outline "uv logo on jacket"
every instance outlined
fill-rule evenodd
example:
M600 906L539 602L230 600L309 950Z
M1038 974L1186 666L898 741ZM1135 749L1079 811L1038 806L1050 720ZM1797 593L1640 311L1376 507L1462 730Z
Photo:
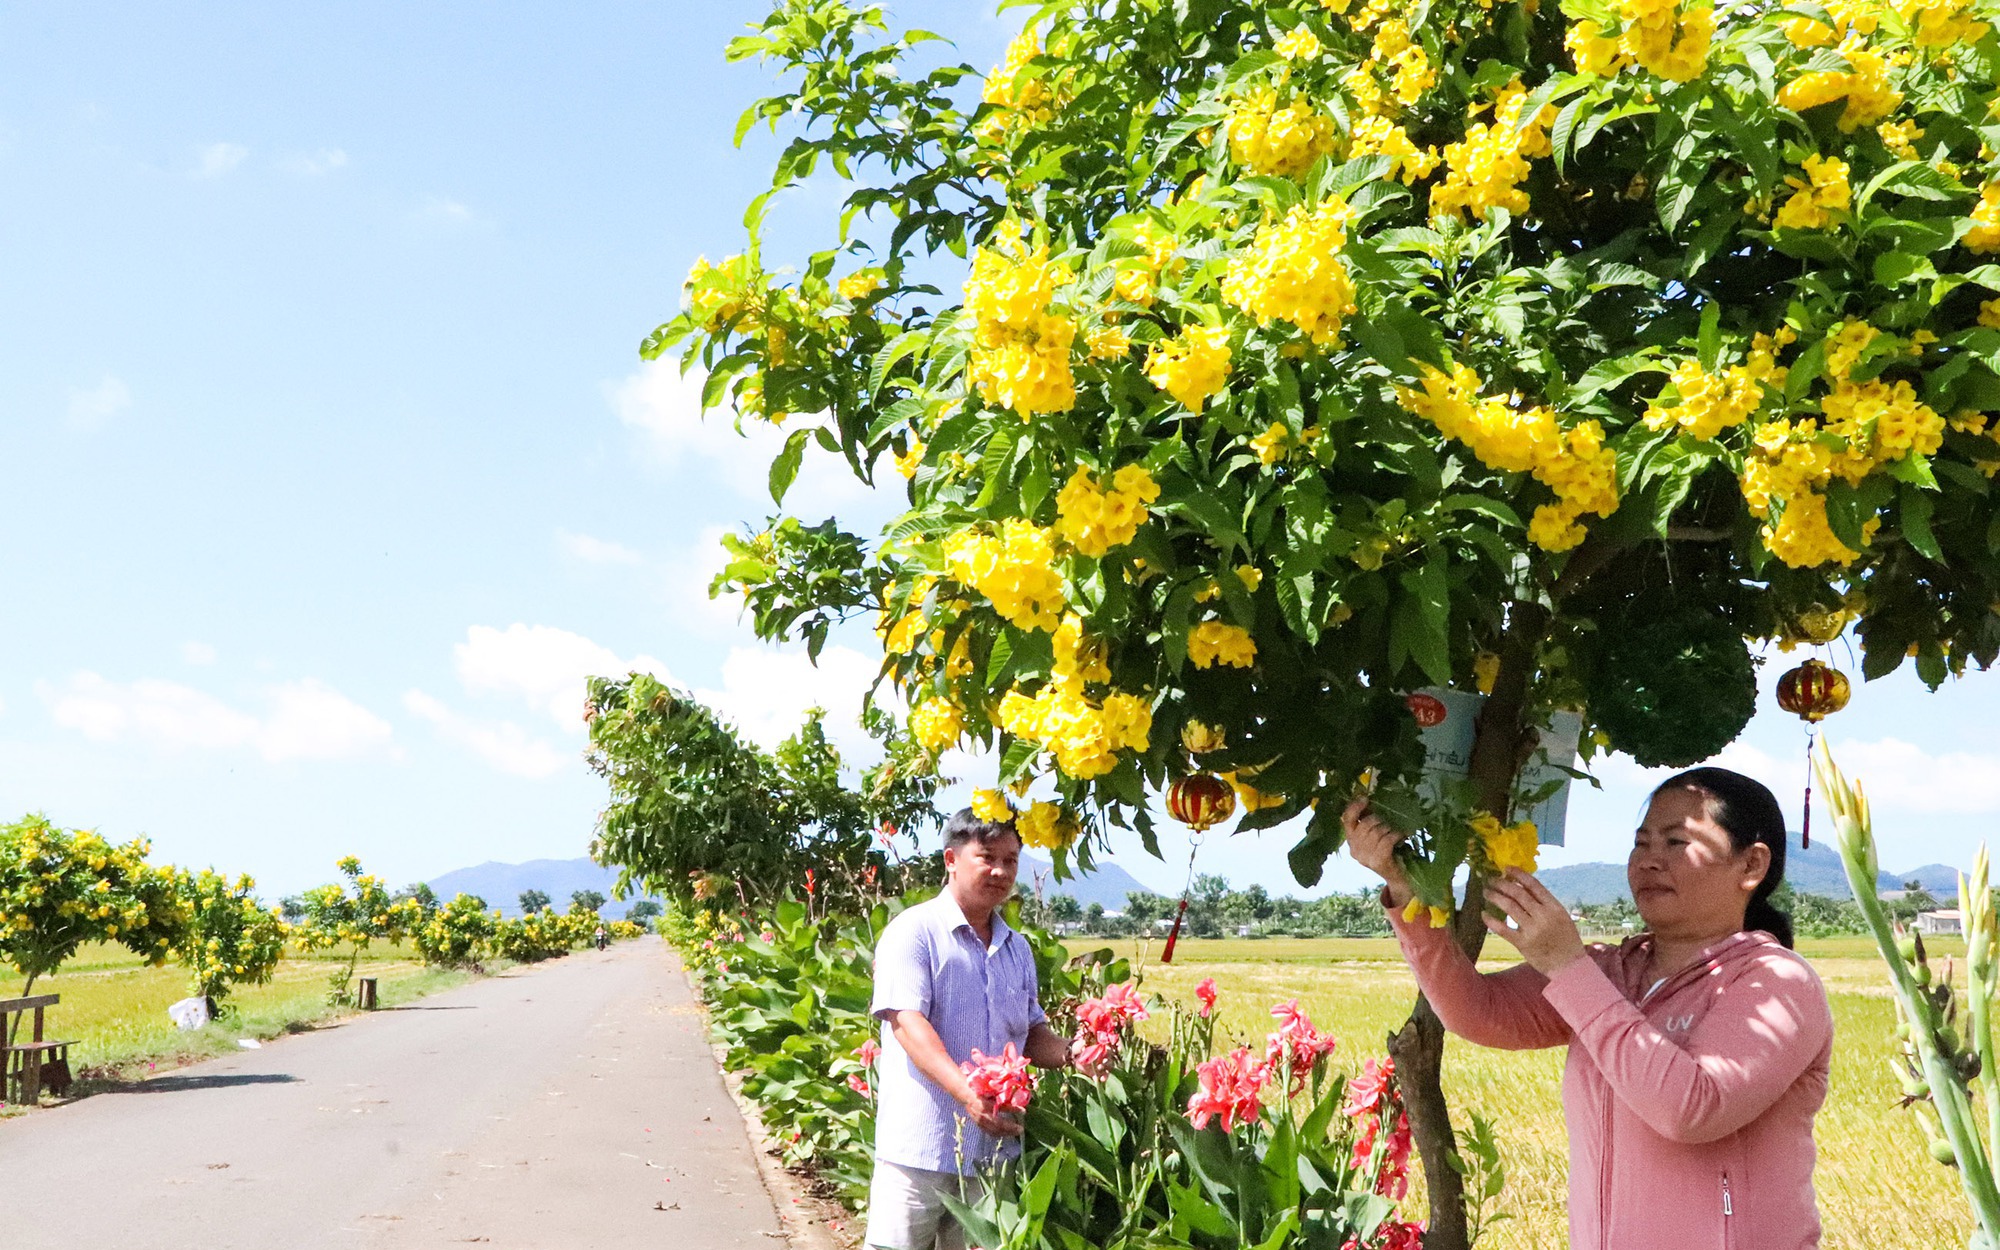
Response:
M1664 1024L1664 1031L1671 1033L1684 1033L1691 1029L1694 1022L1694 1015L1690 1013L1685 1015L1668 1017Z

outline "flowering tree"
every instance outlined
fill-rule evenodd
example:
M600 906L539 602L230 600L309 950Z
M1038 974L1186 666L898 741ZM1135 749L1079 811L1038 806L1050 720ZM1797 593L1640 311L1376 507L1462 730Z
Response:
M345 944L351 949L347 963L332 974L329 981L329 1000L338 1004L350 1001L349 983L364 952L375 942L393 943L404 939L422 919L422 909L414 899L395 899L379 877L364 873L357 857L345 856L336 865L345 879L310 889L302 896L304 918L295 931L302 945L313 950L329 950Z
M176 958L190 973L192 995L207 998L211 1013L235 984L263 984L269 980L283 954L286 931L280 912L263 907L254 896L255 881L246 874L231 879L206 868L199 873L180 877L179 890L188 923L175 947Z
M145 862L151 846L142 839L116 846L92 831L61 829L37 814L0 827L0 956L26 978L22 994L30 994L37 977L53 972L86 942L115 941L157 964L165 961L184 933L188 912L178 889L179 874L170 868L155 868Z
M491 949L499 919L497 912L489 911L483 898L460 892L451 900L432 909L413 930L413 938L420 954L426 963L450 967L475 967Z
M1473 951L1482 939L1479 874L1533 857L1516 776L1551 708L1581 709L1593 738L1651 765L1703 759L1737 735L1755 701L1749 640L1823 643L1854 627L1872 679L1911 659L1929 685L2000 654L2000 520L1988 485L2000 462L1988 415L2000 397L2000 179L1992 152L1997 46L1965 0L1710 5L1697 0L1440 1L1412 11L1378 0L1045 3L981 86L969 65L925 67L927 35L890 33L879 9L830 0L780 0L730 55L774 60L784 86L744 116L787 131L773 191L827 167L853 185L837 227L794 273L766 263L753 203L748 250L690 275L686 303L642 348L705 371L705 400L792 429L769 478L779 504L810 446L907 479L909 510L876 538L782 517L738 539L718 586L744 594L761 633L819 641L843 618L877 613L890 680L927 752L963 742L997 748L1001 784L1031 785L1027 829L1085 862L1105 823L1130 824L1152 845L1148 797L1194 766L1230 775L1254 829L1304 817L1292 868L1309 885L1340 842L1339 809L1372 774L1378 806L1404 826L1421 906ZM1428 1245L1465 1244L1439 1072L1442 1028L1422 1002L1392 1048L1435 1205ZM1489 690L1465 787L1426 802L1413 789L1422 755L1403 695L1426 684ZM1451 874L1469 857L1477 871L1460 901Z

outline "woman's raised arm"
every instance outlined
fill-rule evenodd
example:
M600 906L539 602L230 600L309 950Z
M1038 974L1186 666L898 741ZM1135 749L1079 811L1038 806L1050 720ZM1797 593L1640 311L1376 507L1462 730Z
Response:
M1543 994L1548 979L1526 963L1496 973L1481 973L1456 943L1449 929L1432 929L1425 918L1407 922L1392 907L1388 913L1404 954L1422 990L1445 1027L1454 1034L1479 1045L1504 1049L1534 1049L1561 1045L1571 1040L1570 1027Z

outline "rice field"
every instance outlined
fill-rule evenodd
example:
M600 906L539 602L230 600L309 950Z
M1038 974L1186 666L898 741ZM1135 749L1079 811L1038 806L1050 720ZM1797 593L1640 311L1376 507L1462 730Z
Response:
M1894 1013L1883 971L1867 939L1843 938L1800 943L1829 990L1837 1034L1828 1099L1818 1118L1816 1184L1827 1250L1964 1246L1971 1228L1955 1172L1932 1162L1911 1113L1895 1108L1896 1092L1888 1069ZM1384 1038L1405 1020L1416 988L1391 939L1183 940L1170 967L1148 962L1141 973L1147 991L1192 1002L1192 988L1204 977L1216 978L1221 1029L1241 1040L1260 1039L1270 1029L1269 1005L1297 996L1317 1024L1341 1040L1337 1061L1347 1069L1383 1052ZM1538 1250L1566 1244L1566 1140L1559 1098L1563 1051L1511 1052L1485 1050L1454 1039L1446 1045L1446 1086L1460 1127L1474 1108L1494 1121L1508 1175L1501 1207L1512 1215L1480 1243L1492 1250ZM1070 938L1072 952L1108 945L1138 962L1157 958L1157 945ZM1424 1208L1419 1183L1406 1208L1418 1219ZM1490 954L1481 964L1501 967L1513 954ZM1959 955L1955 940L1933 955Z
M264 1039L299 1030L344 1012L326 1003L329 978L347 960L347 952L288 953L267 985L239 987L224 1003L223 1018L198 1031L181 1031L167 1018L167 1006L189 995L187 973L174 964L152 968L120 946L105 944L84 948L55 975L37 979L34 994L57 993L62 999L47 1015L48 1036L77 1042L70 1052L71 1069L89 1083L144 1075L237 1049L239 1038ZM371 950L356 969L356 975L377 977L381 1006L392 1006L465 981L469 974L427 969L408 948L388 947ZM23 980L9 969L0 981L0 999L21 996Z

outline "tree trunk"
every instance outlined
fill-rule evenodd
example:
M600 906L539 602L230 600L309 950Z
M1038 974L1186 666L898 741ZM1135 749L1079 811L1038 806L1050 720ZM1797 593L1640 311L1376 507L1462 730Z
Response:
M1423 1243L1425 1250L1469 1250L1463 1181L1449 1160L1456 1148L1455 1135L1441 1083L1445 1030L1427 999L1420 993L1409 1019L1387 1042L1411 1124L1413 1142L1424 1169L1431 1211ZM1500 644L1500 663L1494 686L1478 722L1470 766L1477 806L1506 820L1515 779L1530 750L1524 723L1528 680L1550 614L1539 603L1510 603L1507 625ZM1453 937L1469 958L1476 960L1485 941L1483 882L1475 875L1468 882L1465 899L1452 922Z

